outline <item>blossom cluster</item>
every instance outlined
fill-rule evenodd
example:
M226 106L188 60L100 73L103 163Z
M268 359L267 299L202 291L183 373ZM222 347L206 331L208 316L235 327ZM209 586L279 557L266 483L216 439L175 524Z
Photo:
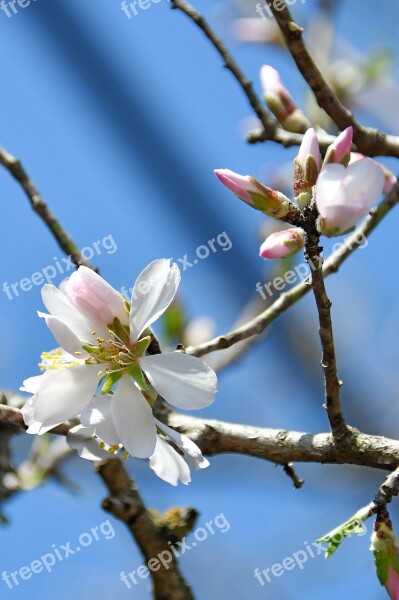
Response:
M388 193L397 180L384 166L372 159L352 151L353 128L349 127L343 131L329 147L322 161L317 133L313 128L307 127L297 156L294 161L294 203L282 193L264 185L253 177L240 175L228 169L216 169L215 173L221 182L239 198L254 208L273 218L290 222L290 215L301 214L308 207L317 209L317 229L319 233L329 237L345 234L354 228L355 224L369 212L372 205L377 202L382 193ZM289 131L302 132L308 124L306 118L296 106L291 96L284 86L277 71L266 65L260 70L265 100L283 127ZM279 230L267 237L260 250L260 256L266 259L279 259L289 257L304 246L306 239L305 231L300 227Z
M164 312L172 302L180 281L180 269L165 259L153 261L137 278L129 302L94 271L82 266L57 288L47 283L42 290L42 299L48 313L39 313L59 344L59 348L42 355L41 374L25 380L21 389L31 394L22 410L29 434L43 434L66 420L78 417L80 422L70 430L66 441L84 458L101 461L122 450L133 457L148 458L150 466L158 476L175 486L179 480L187 484L190 480L190 465L195 468L205 468L209 464L197 446L187 437L173 430L153 416L153 406L159 394L170 405L183 409L200 409L212 403L217 389L216 374L201 360L182 352L148 353L152 338L150 327Z

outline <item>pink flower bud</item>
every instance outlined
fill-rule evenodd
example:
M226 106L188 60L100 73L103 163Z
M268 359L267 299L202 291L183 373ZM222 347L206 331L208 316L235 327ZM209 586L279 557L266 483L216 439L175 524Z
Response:
M353 134L353 128L354 127L350 126L343 131L336 139L334 143L327 149L327 152L325 157L324 164L333 163L341 163L347 165L350 158L350 154L352 146Z
M260 248L260 256L265 259L280 259L288 257L294 254L304 246L305 236L305 232L300 228L294 228L276 232L267 237Z
M393 173L383 165L379 163L384 173L385 181L383 192L384 194L388 194L397 182L397 179Z
M371 205L377 201L383 190L385 179L381 168L373 159L365 158L345 168L343 164L328 164L323 167L316 184L316 203L320 216L318 223L318 228L321 233L328 236L340 235L353 228L358 220L368 214Z
M377 161L374 162L379 165L382 170L384 174L385 180L383 191L384 194L388 194L396 183L397 179L393 173L383 164ZM365 156L359 153L351 153L350 164L357 162L366 158Z
M264 65L261 69L260 74L260 78L264 96L265 102L281 124L286 130L299 133L304 133L310 126L309 122L303 114L297 107L294 100L287 89L284 85L277 70L268 65Z
M220 181L239 198L254 208L263 212L268 215L278 219L283 219L292 210L297 210L290 200L283 194L265 186L251 176L242 176L228 169L216 169L214 172Z
M62 286L62 290L73 305L77 307L80 311L90 316L107 325L112 324L116 316L122 324L128 324L128 314L125 309L125 302L121 294L119 293L94 271L84 266L80 266Z
M385 586L389 596L391 600L399 600L399 576L395 569L390 565L388 573L388 577Z
M310 192L315 184L321 167L321 155L317 136L315 130L311 128L306 131L297 156L294 161L294 168L295 172L294 183L294 192L296 197L298 197L302 194Z

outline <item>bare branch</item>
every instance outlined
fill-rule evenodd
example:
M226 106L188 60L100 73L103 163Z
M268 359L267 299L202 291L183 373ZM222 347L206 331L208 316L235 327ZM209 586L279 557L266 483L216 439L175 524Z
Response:
M215 420L205 420L171 412L168 419L168 424L188 436L199 445L203 453L210 455L226 453L237 453L260 458L283 465L298 462L360 465L366 467L393 470L399 465L399 441L379 436L367 435L352 429L350 441L345 440L337 447L331 433L322 433L314 434L292 431L265 428L231 423Z
M60 248L64 251L66 255L70 255L72 260L76 266L84 265L94 270L96 269L85 259L84 259L76 245L47 206L42 196L18 159L12 155L3 148L0 148L0 162L18 182L21 186L29 200L33 209L47 226L56 240Z
M217 36L204 18L194 7L184 0L171 0L172 8L178 9L189 17L203 32L210 41L222 58L225 66L234 76L243 90L251 106L261 122L267 139L273 139L276 131L276 123L256 94L251 83L247 78L222 41Z
M236 329L197 346L190 346L185 349L186 353L199 357L214 351L228 348L235 344L252 336L261 334L273 321L309 292L311 288L306 280L298 284L287 292L281 294L274 303L259 315L244 325ZM323 276L327 277L332 273L336 273L341 265L359 246L364 240L377 226L393 208L399 200L399 183L397 183L386 197L380 204L377 209L371 211L369 216L363 222L346 240L341 247L326 260L323 266Z
M361 153L370 156L382 155L399 157L399 137L385 134L376 129L363 127L354 117L352 113L343 105L324 78L306 47L302 37L302 28L295 24L286 3L282 0L277 7L277 3L271 3L270 7L281 30L289 50L300 72L313 91L319 105L325 111L341 130L349 126L353 126L354 134L354 142Z
M134 483L130 478L120 460L114 458L99 466L98 472L108 489L110 494L103 502L103 508L125 523L131 532L139 546L146 563L150 560L166 553L171 559L167 566L161 565L159 569L151 571L154 588L153 592L155 600L194 600L192 592L179 571L176 560L167 542L155 525Z
M312 434L301 432L256 427L213 420L207 420L179 414L165 410L164 415L170 426L186 434L197 443L204 453L210 455L225 453L237 453L260 458L283 465L290 463L304 462L361 465L366 467L393 470L399 466L399 441L384 437L365 434L351 429L351 441L345 441L337 447L331 433ZM0 405L0 422L16 425L25 430L21 412L17 409ZM50 431L65 436L71 425L66 423Z
M311 286L315 297L319 321L319 333L322 350L322 358L321 363L324 375L325 397L325 407L334 439L341 441L350 431L344 420L340 400L340 388L342 384L338 377L331 313L331 302L328 297L324 283L322 249L319 245L320 235L316 229L314 218L311 218L311 223L307 230L307 240L305 250L305 257L311 269Z

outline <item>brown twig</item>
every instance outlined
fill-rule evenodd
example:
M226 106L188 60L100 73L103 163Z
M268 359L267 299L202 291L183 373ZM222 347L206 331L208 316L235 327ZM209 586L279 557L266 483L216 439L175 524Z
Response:
M305 481L304 479L300 479L297 474L292 463L287 463L283 465L283 470L292 481L295 489L301 489Z
M47 226L56 240L60 248L64 251L66 255L70 256L75 266L84 265L94 270L95 269L81 254L78 248L71 238L63 228L45 202L42 196L18 159L12 155L3 148L0 148L0 162L18 182L21 186L29 200L33 209Z
M307 240L305 248L305 257L311 270L311 285L316 303L319 322L319 333L322 350L322 358L321 363L324 376L325 398L325 407L334 439L340 441L351 432L346 424L343 414L340 399L340 390L342 383L338 377L336 357L331 312L331 302L327 294L324 281L322 249L319 245L320 235L316 230L314 218L312 216L307 231Z
M190 346L185 349L186 353L199 357L218 350L222 350L250 337L261 334L273 321L309 292L311 288L306 280L287 291L281 294L274 303L259 315L244 325L230 332L214 338L209 341L196 346ZM364 241L399 201L399 183L397 183L386 197L380 204L377 209L373 210L365 220L325 262L323 266L323 275L325 279L332 273L336 273L342 264Z
M203 32L223 59L225 68L231 71L234 76L243 90L251 106L261 122L267 139L273 139L277 128L276 123L258 97L253 88L251 81L249 81L225 45L215 33L201 14L190 4L184 0L171 0L172 8L179 10L188 16Z
M371 435L352 430L351 439L337 446L330 432L315 434L277 429L263 428L214 420L210 420L179 414L169 410L164 412L164 418L168 425L189 436L201 449L204 454L213 455L224 453L237 453L259 458L282 465L301 462L358 465L392 471L399 466L399 441L384 437ZM21 429L26 429L19 410L0 405L0 422L16 425L18 422ZM51 433L66 435L71 425L66 423L52 430ZM18 412L20 417L16 419Z
M399 137L385 134L376 129L364 127L356 120L351 112L342 103L325 80L305 45L302 36L302 28L295 24L286 3L282 0L277 7L277 3L270 3L270 7L281 30L289 50L299 70L312 90L319 105L337 125L342 130L349 126L353 126L354 134L353 139L359 151L364 154L370 156L382 155L399 157Z
M130 478L119 459L115 458L99 466L98 472L108 489L110 495L103 501L103 508L125 523L139 546L147 565L149 564L154 587L153 592L155 600L193 600L193 596L190 588L179 571L175 557L165 538L160 534L144 504L142 499L135 485ZM159 561L159 557L163 557L167 567Z

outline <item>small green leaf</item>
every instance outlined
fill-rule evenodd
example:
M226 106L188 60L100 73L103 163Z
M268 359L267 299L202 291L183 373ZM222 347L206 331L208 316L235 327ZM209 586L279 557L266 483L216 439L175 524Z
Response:
M122 376L122 372L121 371L115 372L115 371L110 373L105 377L105 381L103 386L101 390L101 394L103 395L109 393L111 389L115 384Z
M123 343L127 343L129 340L129 327L127 326L123 326L120 321L116 316L113 321L110 325L108 325L109 330L115 334Z
M130 375L136 382L139 386L142 391L147 391L149 388L144 376L144 374L140 367L138 363L134 363L129 367L128 371Z
M325 555L327 559L331 557L341 544L345 538L349 537L354 534L359 535L363 535L366 533L366 529L364 525L364 521L371 516L372 513L369 505L359 511L348 520L317 540L317 543L327 542L327 549Z
M134 351L136 356L140 357L144 355L151 342L151 338L152 337L148 336L143 338L136 342Z

